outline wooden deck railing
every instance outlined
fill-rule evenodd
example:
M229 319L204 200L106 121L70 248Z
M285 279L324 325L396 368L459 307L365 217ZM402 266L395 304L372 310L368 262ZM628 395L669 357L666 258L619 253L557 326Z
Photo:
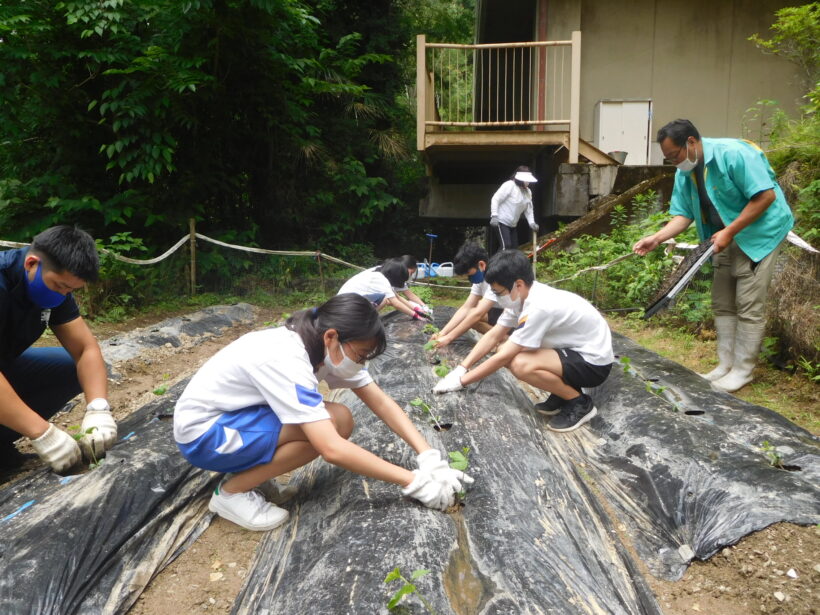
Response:
M417 144L419 151L425 148L424 134L436 130L473 130L506 128L514 130L548 130L558 128L569 132L569 161L577 163L580 95L580 54L581 32L574 31L571 40L471 45L439 43L427 43L425 35L417 36Z

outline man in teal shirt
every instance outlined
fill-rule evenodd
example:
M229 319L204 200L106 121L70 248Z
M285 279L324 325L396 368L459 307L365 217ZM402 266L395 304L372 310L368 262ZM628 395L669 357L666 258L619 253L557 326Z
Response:
M710 239L714 245L712 301L718 345L718 366L703 377L711 381L716 389L733 392L750 382L765 329L765 305L775 259L781 245L795 222L773 170L761 149L751 142L738 139L702 139L694 125L688 120L678 119L659 129L657 137L665 159L677 167L670 209L673 218L659 231L636 242L632 251L643 255L685 230L695 220L700 240Z

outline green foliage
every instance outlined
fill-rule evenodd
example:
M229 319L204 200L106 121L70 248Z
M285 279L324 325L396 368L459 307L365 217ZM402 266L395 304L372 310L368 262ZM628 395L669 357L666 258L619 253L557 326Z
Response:
M432 323L428 323L423 326L422 331L428 335L432 335L439 332L441 330L433 324Z
M759 355L762 360L771 365L778 354L778 350L777 346L779 341L777 337L765 336L762 341Z
M794 211L796 219L796 232L804 239L811 244L816 245L820 239L820 178L813 181L799 191L797 202L794 207ZM820 117L818 117L815 123L820 124ZM816 166L815 173L820 173Z
M630 253L636 240L656 231L665 224L669 216L664 212L653 212L657 207L657 194L652 190L634 198L630 211L620 205L615 207L611 217L611 231L607 234L596 237L587 235L579 237L573 250L558 252L538 264L539 277L561 288L580 294L602 309L645 307L655 294L665 278L674 268L674 262L659 248L642 257L627 258L604 271L592 271L573 277L575 273L590 267L602 265ZM695 281L678 298L672 312L685 322L700 323L709 316L708 284ZM699 243L693 226L678 237L681 242Z
M250 231L266 247L321 246L335 241L351 247L368 245L374 237L399 237L413 226L423 168L412 146L414 121L402 74L406 59L413 60L412 42L418 18L441 24L451 5L458 8L456 23L471 23L472 6L428 0L386 2L385 10L374 10L368 0L229 0L220 1L121 0L10 0L0 5L0 98L0 223L8 239L26 239L42 227L59 222L78 222L97 236L110 236L139 227L146 246L166 245L192 216L212 229ZM226 263L204 261L204 271L228 272Z
M392 595L387 604L387 608L391 610L395 609L404 596L416 594L427 611L433 615L435 615L435 611L425 597L419 592L417 587L414 582L420 578L430 573L430 570L424 569L418 569L413 571L409 580L404 576L399 567L397 567L387 575L384 581L386 584L395 581L402 581L403 585Z
M443 428L441 424L441 417L435 415L429 405L420 398L416 398L409 402L411 406L421 409L422 414L427 415L430 423L435 426L437 430L441 431Z
M435 349L438 343L438 340L431 340L424 344L423 349L426 351Z
M99 429L96 427L90 427L83 431L81 427L76 425L72 425L67 428L67 430L74 440L79 442L85 435L93 433L93 431ZM93 447L89 447L88 450L91 456L91 461L89 464L89 469L94 469L100 466L104 461L104 459L98 459L95 454Z
M763 39L757 33L748 38L764 52L781 56L795 63L799 68L808 89L814 86L820 79L820 22L820 3L814 2L796 7L787 7L776 11L776 22L770 27L774 34L770 39Z
M158 396L164 395L167 391L167 386L163 385L161 385L153 390L153 393Z
M801 355L797 360L797 364L799 368L806 376L810 381L816 383L820 382L820 363L814 362Z
M763 441L760 448L766 457L772 467L781 468L783 467L783 461L782 457L775 447L767 441Z
M448 453L450 460L450 467L457 470L466 471L469 466L469 459L470 447L465 446L459 451L452 451Z
M451 370L448 361L442 360L439 364L434 367L434 372L439 378L443 378L447 376Z

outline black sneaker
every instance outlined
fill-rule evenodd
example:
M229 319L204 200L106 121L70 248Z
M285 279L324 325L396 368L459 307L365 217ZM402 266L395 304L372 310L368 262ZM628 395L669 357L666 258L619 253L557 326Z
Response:
M563 407L562 411L548 423L548 428L553 431L560 432L567 432L572 431L589 421L597 415L597 410L594 405L591 398L585 394L581 394L580 396L571 400Z
M567 400L560 397L555 394L551 394L545 401L535 404L536 411L547 416L553 416L559 413L563 407L567 404Z

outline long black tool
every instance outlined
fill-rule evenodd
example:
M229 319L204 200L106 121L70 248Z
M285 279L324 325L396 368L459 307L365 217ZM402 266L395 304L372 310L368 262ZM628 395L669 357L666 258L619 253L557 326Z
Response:
M710 240L702 243L689 254L675 269L668 277L659 291L645 310L643 319L647 319L670 305L676 295L685 288L704 263L711 257L714 251L714 245Z

